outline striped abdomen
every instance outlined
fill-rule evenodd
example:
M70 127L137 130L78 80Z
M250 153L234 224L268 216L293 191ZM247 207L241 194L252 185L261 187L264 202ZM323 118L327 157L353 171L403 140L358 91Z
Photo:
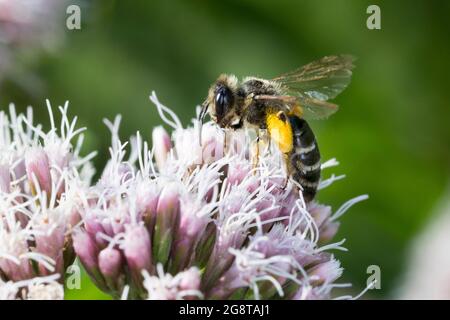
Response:
M292 128L293 136L293 148L289 155L290 170L294 180L298 182L303 188L303 196L306 201L311 201L315 196L319 184L321 169L319 149L313 132L306 121L296 116L290 115L289 120Z

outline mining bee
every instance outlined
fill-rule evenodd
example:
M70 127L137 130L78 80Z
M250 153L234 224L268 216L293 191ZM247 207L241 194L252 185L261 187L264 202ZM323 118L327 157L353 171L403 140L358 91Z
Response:
M326 101L334 98L346 88L351 79L354 58L347 55L336 56L328 56L270 80L253 77L246 77L240 83L234 75L221 75L210 88L206 99L202 106L199 116L200 125L199 133L201 139L201 126L207 113L222 128L238 129L244 127L251 127L264 130L284 155L288 174L302 187L304 199L309 202L315 197L319 183L321 170L319 148L313 132L305 119L324 119L338 110L338 106Z

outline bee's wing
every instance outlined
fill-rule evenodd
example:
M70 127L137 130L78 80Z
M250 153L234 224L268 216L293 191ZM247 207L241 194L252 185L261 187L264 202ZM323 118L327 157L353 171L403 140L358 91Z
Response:
M297 98L299 103L304 108L304 116L307 118L321 119L326 117L337 111L338 107L334 104L325 101L334 98L345 89L350 82L351 78L354 58L348 55L340 55L338 56L328 56L313 62L293 71L272 79L280 84L286 94Z
M317 99L311 98L299 98L300 104L302 108L303 112L303 117L306 119L313 119L318 120L325 119L336 112L339 109L338 105L328 102Z
M285 96L257 95L254 99L261 100L270 101L271 105L288 114L294 114L300 117L303 117L307 119L322 119L326 118L338 110L338 105L328 102L308 97L303 97ZM296 108L296 107L300 107L300 111Z

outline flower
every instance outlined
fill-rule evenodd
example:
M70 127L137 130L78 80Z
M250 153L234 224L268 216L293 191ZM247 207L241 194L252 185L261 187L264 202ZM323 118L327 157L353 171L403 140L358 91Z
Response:
M253 162L251 132L237 131L224 131L210 121L204 125L200 143L198 134L199 122L194 119L192 127L184 128L174 112L161 104L154 94L150 97L164 121L174 130L170 136L162 127L157 127L153 133L153 148L143 141L139 133L123 144L119 137L120 116L113 122L105 121L112 134L111 156L98 183L80 193L83 205L80 211L83 221L74 235L74 248L89 275L99 288L116 298L141 299L273 299L330 299L330 292L343 271L331 250L346 250L342 247L343 241L329 243L339 228L337 219L353 204L367 198L362 196L352 199L333 214L330 207L315 202L305 203L300 187L294 182L286 179L282 156L275 147L262 153L257 165ZM322 188L341 178L333 176L320 184ZM337 164L335 159L323 164L323 168ZM131 151L127 158L127 145Z
M164 273L162 265L158 263L157 268L157 273L155 276L151 276L146 270L143 271L144 279L143 284L148 294L148 298L152 300L165 300L196 299L203 298L203 296L199 289L200 289L201 275L199 269L195 267L192 267L173 276L169 274Z
M90 160L96 153L83 157L79 154L83 138L81 133L84 129L76 129L76 118L70 122L67 113L68 106L60 107L61 123L58 131L51 107L47 100L51 126L50 132L42 131L42 126L32 124L33 114L30 108L26 114L17 114L13 105L10 106L9 116L6 112L0 111L0 270L0 279L11 288L28 288L25 296L18 291L20 298L45 297L41 295L52 297L60 296L59 289L50 283L34 282L34 279L51 276L56 276L63 283L66 267L73 263L75 257L72 246L71 232L73 227L80 222L81 217L77 210L77 197L78 189L89 184L93 172ZM77 137L75 148L71 141ZM49 292L51 286L56 292ZM53 283L56 278L51 278Z
M13 300L17 299L30 300L62 300L64 296L64 290L63 285L57 282L58 275L52 275L54 276L42 277L36 277L31 279L14 282L10 281L6 282L0 279L0 300Z

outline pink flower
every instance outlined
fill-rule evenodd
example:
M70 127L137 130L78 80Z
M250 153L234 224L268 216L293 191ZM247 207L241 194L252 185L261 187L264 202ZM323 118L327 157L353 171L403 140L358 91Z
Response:
M0 273L5 281L15 288L20 288L18 284L47 276L57 276L58 281L64 281L65 270L75 259L72 245L71 232L73 227L81 221L77 208L80 201L78 190L82 186L88 185L92 173L89 161L94 153L84 158L78 154L82 145L82 129L76 129L76 119L70 121L67 115L67 105L60 107L61 125L57 127L51 107L47 100L51 126L50 131L44 131L41 125L33 125L33 116L31 108L24 114L17 114L14 107L10 106L9 114L0 110ZM41 294L60 295L57 286L52 294L46 291L51 287L40 285L27 286L28 296L23 296L19 293L20 298L40 297ZM73 140L78 137L77 145L72 145Z
M122 297L158 299L238 298L257 299L329 298L331 290L342 273L339 263L328 250L344 250L342 242L330 243L338 228L337 219L353 204L366 198L366 196L354 198L333 214L331 208L314 202L305 204L301 192L295 184L286 180L282 156L275 147L261 154L257 168L251 158L251 139L249 132L237 131L224 132L212 123L205 123L200 144L198 132L199 123L194 119L193 127L183 128L175 114L152 95L151 100L155 103L162 118L173 130L171 137L159 126L153 133L153 148L149 149L138 133L130 142L131 151L127 159L127 144L120 141L118 134L120 118L113 122L106 122L112 133L111 157L98 183L90 188L85 188L83 198L87 199L80 210L84 222L77 231L89 240L87 245L74 247L87 270L98 270L100 274L89 273L101 289L116 297L123 291ZM321 187L325 187L340 177L334 177L323 181ZM336 161L329 161L324 166L336 165Z

